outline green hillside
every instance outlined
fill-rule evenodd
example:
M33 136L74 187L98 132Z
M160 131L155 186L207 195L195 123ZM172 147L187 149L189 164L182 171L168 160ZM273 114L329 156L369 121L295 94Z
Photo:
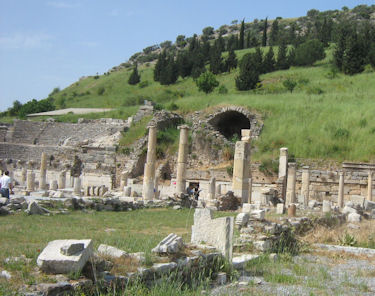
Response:
M118 111L104 115L120 118L125 118L137 110L133 105L141 104L144 99L149 99L167 108L174 107L175 111L184 114L214 106L231 104L244 106L264 116L264 127L261 136L255 144L258 152L253 156L257 159L276 157L280 147L285 146L298 158L326 159L360 161L371 161L375 159L375 95L375 74L370 67L364 73L352 76L340 74L333 78L331 76L331 55L328 49L326 59L318 62L312 67L294 67L288 70L269 73L261 76L262 87L254 91L240 92L235 89L234 77L238 74L238 70L218 75L217 78L221 85L225 85L228 90L228 94L220 94L216 91L208 95L198 91L192 78L180 79L175 85L163 86L153 80L153 65L140 67L141 83L147 81L148 85L143 87L129 85L127 81L131 71L125 69L95 78L90 76L55 94L55 102L65 101L65 107L105 107L118 108ZM282 83L287 78L294 78L298 83L292 94L286 90ZM239 57L250 50L236 51ZM102 87L105 93L99 94Z
M346 54L350 54L349 46L353 40L344 36L350 34L357 38L356 31L365 32L354 41L367 47L369 54L360 62L375 64L375 31L374 26L375 6L359 5L352 10L347 9L322 12L311 9L306 16L296 19L279 20L279 42L287 40L296 48L307 40L317 39L331 41L330 46L326 47L326 59L317 62L310 67L292 67L287 70L276 71L261 75L259 87L249 91L237 91L234 79L239 75L239 68L216 75L220 85L211 93L207 95L199 91L192 77L183 78L179 77L176 83L166 86L154 81L154 73L155 61L151 62L144 61L138 64L138 70L142 81L136 85L128 85L128 79L133 69L130 63L124 63L102 75L84 77L63 90L55 89L45 101L58 109L73 107L92 107L115 108L112 112L84 115L75 115L71 114L55 118L61 121L75 121L80 117L92 118L109 117L124 119L135 113L144 100L150 100L156 103L156 109L166 109L185 114L198 110L205 110L209 112L212 107L222 105L237 105L244 106L263 117L264 127L258 140L254 142L255 152L253 159L261 160L278 157L280 147L286 146L296 158L313 159L330 159L336 161L375 161L375 101L375 75L374 68L368 64L360 75L344 75L333 67L333 49L343 43L347 45ZM181 47L178 42L168 47L168 54L177 60L178 52L189 51L193 58L195 52L190 50L195 38L201 42L201 51L208 42L213 49L220 36L218 32L225 30L225 43L228 49L231 40L239 31L241 25L223 26L207 35L186 39L187 43ZM252 35L260 43L263 27L267 28L267 19L256 22L243 24L250 40ZM134 62L135 56L139 62L149 56L156 57L162 45L145 48L143 53L137 53L130 60ZM254 45L249 48L235 51L238 61L247 53L255 52ZM297 83L293 92L289 92L282 83L288 79ZM329 38L324 35L330 18L334 18L335 22L331 22ZM267 31L271 37L276 19L269 22ZM8 121L15 117L8 117L9 113L4 112L1 121ZM356 55L347 59L347 63L356 62ZM269 47L260 47L264 54L269 51ZM278 49L275 42L273 48L276 58ZM298 30L308 32L304 35L297 34ZM205 65L208 70L210 62L206 60ZM133 134L140 134L139 129ZM229 54L225 51L223 57ZM121 143L130 142L125 140Z

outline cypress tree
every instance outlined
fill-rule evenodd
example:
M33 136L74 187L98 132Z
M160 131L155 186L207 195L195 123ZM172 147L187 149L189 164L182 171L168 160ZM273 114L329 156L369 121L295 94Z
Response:
M256 71L261 74L265 73L263 65L263 55L262 50L258 47L257 47L254 54L253 58L254 64L253 62L255 69L256 67Z
M346 49L345 49L342 62L342 70L345 74L354 75L354 74L361 73L364 69L364 57L365 57L363 45L360 41L357 35L358 34L354 34L348 38Z
M231 35L228 40L227 45L227 51L230 51L231 49L235 50L239 49L237 47L238 43L237 36L235 35Z
M259 73L254 66L254 53L247 53L249 54L245 54L241 60L240 65L240 74L235 78L236 88L239 90L248 90L256 88L257 84L259 81Z
M272 24L270 35L270 45L276 45L278 44L279 34L279 26L277 18Z
M287 57L287 46L284 40L282 39L280 44L279 47L277 58L276 68L280 70L288 69L290 65L289 65Z
M140 82L140 75L138 73L137 67L137 63L135 63L135 66L128 80L128 84L133 85L135 85Z
M193 65L191 57L188 51L180 51L178 54L176 62L178 66L178 71L180 76L183 78L187 77L191 75Z
M264 24L263 33L262 41L262 45L264 48L267 44L267 29L268 25L267 23L267 19L266 17Z
M244 18L241 23L239 38L238 43L238 49L243 49L245 48L245 44L244 29L245 31Z
M269 50L265 56L263 64L263 68L265 72L266 73L271 72L275 70L275 61L273 47L271 46Z
M237 66L237 58L235 53L234 50L230 50L228 56L226 60L226 71L229 72L232 70L230 69L235 69Z
M154 81L159 81L160 83L160 79L162 71L164 71L165 68L167 63L166 57L166 53L164 49L159 55L159 56L154 69Z
M222 72L223 66L223 60L221 54L220 48L217 41L215 41L215 43L213 47L211 48L210 53L210 71L214 74L218 74Z
M178 69L177 65L174 60L173 56L170 56L166 61L166 65L162 72L161 71L160 80L160 84L164 85L168 85L173 84L177 81L178 77Z

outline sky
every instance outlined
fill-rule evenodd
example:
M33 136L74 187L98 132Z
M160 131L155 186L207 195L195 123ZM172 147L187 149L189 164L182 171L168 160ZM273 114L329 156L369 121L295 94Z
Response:
M189 37L195 34L201 34L203 28L211 26L216 29L225 24L229 24L234 20L242 20L244 17L246 22L265 18L274 19L279 16L283 18L304 16L309 9L317 9L321 11L339 9L345 6L352 8L360 4L374 5L375 1L329 0L304 1L298 0L269 0L265 1L245 0L190 0L186 1L176 0L15 0L0 0L0 111L6 110L16 99L23 103L33 99L42 100L56 87L62 89L77 81L80 77L103 73L127 60L135 53L148 46L168 40L174 41L179 34Z

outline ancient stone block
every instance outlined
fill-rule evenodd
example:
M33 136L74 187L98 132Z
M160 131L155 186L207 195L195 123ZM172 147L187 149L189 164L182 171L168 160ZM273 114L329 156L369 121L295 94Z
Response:
M280 214L280 215L285 213L285 207L283 203L278 203L276 209L276 214Z
M124 251L115 247L103 244L100 244L98 248L98 253L103 255L108 256L115 258L118 258L129 255Z
M327 213L331 212L331 202L326 200L324 200L323 203L322 209L323 213Z
M160 242L156 247L152 249L152 252L156 253L167 254L174 254L179 252L183 246L183 242L182 238L173 233L171 233Z
M204 242L213 246L216 248L225 256L231 261L232 256L233 240L234 217L224 217L220 218L212 219L212 214L211 210L207 209L196 209L194 216L194 224L192 227L192 231L191 242L193 243L200 244Z
M361 220L361 215L360 215L357 213L350 213L347 218L347 221L350 222L360 222Z
M246 225L249 219L249 214L247 213L240 213L236 216L235 223L236 225L241 227Z
M89 258L92 254L92 240L55 240L48 243L48 244L38 257L37 260L37 264L43 272L55 274L59 274L60 273L65 274L73 272L79 272L83 267ZM61 248L69 248L69 245L76 244L80 243L84 244L84 249L73 255L69 256L65 255L60 252Z

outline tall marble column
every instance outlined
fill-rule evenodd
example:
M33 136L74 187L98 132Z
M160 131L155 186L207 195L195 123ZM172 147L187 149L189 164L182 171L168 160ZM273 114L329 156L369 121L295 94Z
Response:
M284 201L286 200L287 183L288 173L288 148L282 147L284 148L280 148L279 164L279 168L278 177L281 181L282 182L281 189L281 196Z
M154 197L154 191L155 173L156 151L156 145L157 131L156 126L150 126L149 129L148 142L147 157L146 162L144 168L143 191L143 200L152 200Z
M338 198L338 206L341 208L345 207L344 206L344 173L345 172L341 171L339 173L339 181Z
M176 194L178 195L182 193L186 193L186 169L187 165L188 147L188 141L189 127L186 125L182 125L177 128L180 129L179 148L178 152L177 167L176 189Z
M40 173L39 182L39 189L41 190L45 190L46 188L46 182L47 164L47 156L45 152L42 152L41 157Z
M367 200L372 201L373 201L372 193L373 173L370 169L368 172L368 189Z
M303 203L306 208L308 205L309 199L309 195L310 177L310 171L308 166L304 166L302 172L302 181L301 194L303 199Z
M251 149L250 140L250 130L242 130L242 136L241 141L237 141L235 146L235 150L233 171L233 175L232 188L234 195L241 198L243 203L247 203L249 198L249 188L250 166L250 147Z
M286 199L286 206L288 206L290 204L294 204L296 201L295 187L296 185L296 164L294 163L289 163L288 168L287 188Z

